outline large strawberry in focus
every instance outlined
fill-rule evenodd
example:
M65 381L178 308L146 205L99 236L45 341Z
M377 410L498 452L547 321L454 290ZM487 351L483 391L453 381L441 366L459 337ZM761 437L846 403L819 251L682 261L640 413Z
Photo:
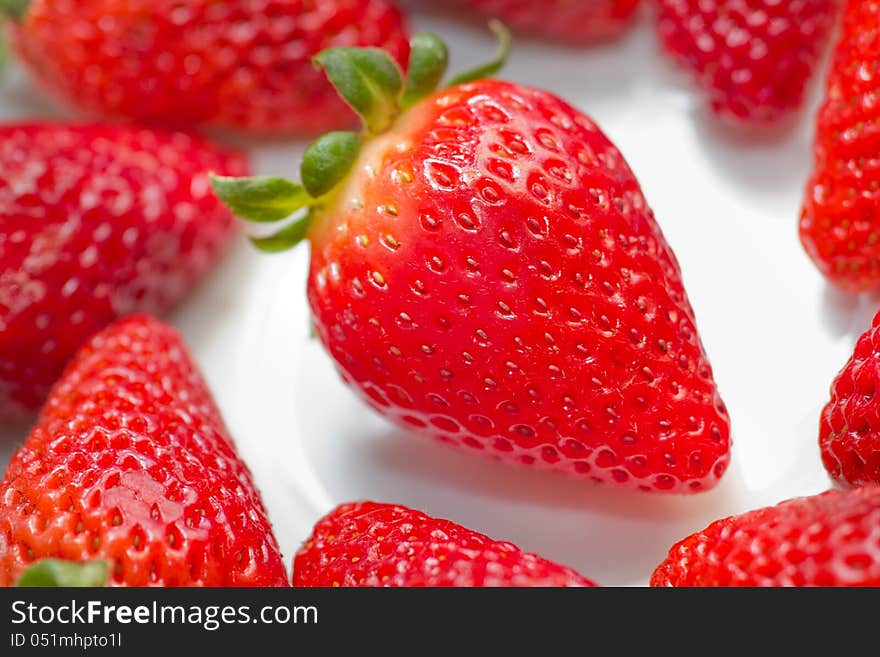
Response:
M607 39L617 36L632 24L641 0L458 0L473 10L486 16L500 19L515 29L573 43L580 43Z
M207 171L215 170L238 176L248 171L246 160L189 135L106 125L19 124L0 127L0 419L26 418L37 411L73 353L92 335L118 317L139 310L154 313L165 312L178 303L215 264L234 235L235 219L211 192Z
M48 91L91 112L174 126L202 124L262 133L314 133L355 123L355 117L309 60L320 51L333 46L379 46L403 63L407 55L407 38L402 14L385 0L272 0L223 2L201 0L0 0L0 8L16 21L13 37L21 57Z
M877 546L880 533L880 487L870 487L851 491L829 491L821 495L792 499L775 506L756 510L715 522L672 547L667 558L655 571L651 580L652 586L702 587L857 586L880 586L880 553Z
M246 466L241 462L209 392L176 331L148 316L134 316L121 320L97 335L80 351L54 389L27 441L13 456L0 485L0 586L13 585L30 566L45 559L73 562L102 561L109 565L110 584L120 586L285 586L288 578L262 503ZM51 560L40 572L53 571L59 585L65 582L64 572L76 569L75 563L63 568Z
M815 141L815 166L807 187L800 224L800 238L807 252L820 271L834 284L848 291L859 291L880 288L880 105L877 100L880 89L880 6L877 2L860 0L847 2L840 37L835 49L827 84L825 100L819 113Z
M739 122L765 124L777 122L801 107L807 86L831 33L839 0L657 0L659 32L664 48L692 73L707 94L710 106L717 115Z
M590 587L596 585L571 569L522 550L511 543L498 541L444 519L438 519L402 506L365 501L340 505L320 520L296 556L293 569L294 587Z
M330 133L308 147L302 167L302 187L277 178L215 179L215 189L243 218L276 221L297 210L305 212L273 235L255 241L266 250L284 250L307 236L313 246L308 294L318 333L345 378L372 407L398 424L462 448L507 462L555 470L645 491L696 492L713 487L729 463L728 416L716 389L676 262L623 156L590 119L551 93L483 77L497 68L501 59L434 91L445 67L445 47L433 36L416 37L407 83L392 60L377 50L336 49L324 52L317 60L366 122L364 133Z

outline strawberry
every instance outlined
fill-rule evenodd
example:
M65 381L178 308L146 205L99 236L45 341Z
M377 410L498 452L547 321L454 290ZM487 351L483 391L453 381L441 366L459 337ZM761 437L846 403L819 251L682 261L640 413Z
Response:
M694 492L713 487L729 461L729 421L699 339L677 263L621 154L590 119L549 92L479 77L497 68L502 58L434 92L445 63L445 49L436 37L421 34L414 42L407 91L395 63L379 51L344 49L325 51L317 60L366 121L365 133L329 133L308 147L302 166L303 187L279 178L215 179L215 189L240 216L257 221L275 221L298 209L306 213L271 236L255 240L265 250L284 250L307 235L312 247L308 294L317 332L345 378L372 407L400 425L502 461L550 469L647 491Z
M575 43L607 39L617 36L633 22L640 0L460 0L473 10L482 14L500 19L512 27L522 31L539 34L545 37Z
M34 561L49 558L77 561L104 560L111 564L111 584L133 586L285 586L287 575L264 509L247 467L241 462L207 388L177 332L149 316L137 315L118 321L94 337L77 355L56 385L27 441L13 456L0 487L0 585L10 585Z
M21 418L37 411L66 363L85 340L119 316L138 310L157 313L173 307L216 262L233 235L234 218L211 193L207 171L215 170L237 175L247 172L247 164L239 155L223 151L191 136L132 128L94 125L27 124L0 126L0 397L0 419Z
M848 491L833 490L816 496L792 499L775 506L720 520L673 546L667 558L654 572L651 581L652 586L880 586L880 554L876 548L880 532L880 487L870 487Z
M312 534L295 557L293 581L295 587L536 587L593 587L594 583L568 568L521 550L511 543L497 541L447 520L434 518L402 506L365 501L341 505L318 521Z
M805 249L821 272L834 284L846 290L857 291L880 288L880 141L880 107L876 103L880 76L877 63L880 58L880 3L857 0L846 5L840 39L836 47L827 84L826 98L819 113L815 142L815 168L807 187L800 225L800 236Z
M763 124L776 122L800 108L804 100L805 88L815 69L833 26L838 0L658 0L658 32L665 49L687 69L692 71L700 86L705 89L712 109L716 114L736 122Z
M880 386L880 312L874 318L872 325L858 340L853 355L832 383L830 400L824 408L820 420L819 440L823 463L830 474L838 483L856 486L871 484L880 484L880 402L874 394Z
M48 91L91 112L175 126L201 124L261 133L313 133L354 122L355 117L309 60L321 50L333 46L379 46L387 49L398 61L406 61L407 39L402 14L385 0L263 0L256 2L222 2L203 0L0 0L0 8L18 21L13 34L21 57Z

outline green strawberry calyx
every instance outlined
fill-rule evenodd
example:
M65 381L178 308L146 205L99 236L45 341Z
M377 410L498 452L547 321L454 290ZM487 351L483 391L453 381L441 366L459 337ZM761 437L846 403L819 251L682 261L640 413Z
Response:
M336 47L321 52L312 61L323 70L340 95L358 114L364 124L361 132L337 131L318 136L305 150L300 171L300 184L274 176L236 178L210 175L215 194L238 216L253 223L283 224L266 237L251 237L251 241L260 249L267 252L278 252L290 249L306 238L315 211L324 205L328 197L347 176L356 162L363 144L371 138L390 129L399 115L432 93L440 86L448 65L448 50L441 38L429 33L421 33L412 37L406 77L389 53L377 48ZM511 40L509 30L497 20L489 23L498 40L497 52L491 61L453 77L446 86L452 86L492 76L503 66L509 53Z
M109 564L105 561L97 561L79 562L56 559L42 559L25 570L16 583L16 587L86 587L93 588L106 586L109 573Z
M25 15L30 6L31 0L0 0L0 15L4 15L9 18L15 21L20 21Z

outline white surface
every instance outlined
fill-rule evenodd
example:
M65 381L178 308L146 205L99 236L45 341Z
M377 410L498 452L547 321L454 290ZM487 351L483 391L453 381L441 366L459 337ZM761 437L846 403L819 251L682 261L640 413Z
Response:
M674 542L719 517L829 488L816 445L818 419L831 379L846 359L858 334L868 326L878 299L848 298L829 289L799 247L796 228L802 189L810 168L812 124L819 93L791 130L773 138L747 139L718 129L702 110L701 99L678 70L659 56L648 15L624 40L594 49L563 48L519 37L503 77L552 90L593 116L626 156L680 261L705 346L733 421L734 462L717 490L688 498L646 495L492 463L395 429L361 403L343 386L317 342L309 340L305 284L307 249L271 257L259 255L242 242L220 271L171 320L182 329L213 390L232 433L263 494L288 564L315 520L335 503L365 498L403 503L452 520L574 567L606 586L643 584ZM447 13L415 11L412 23L445 36L452 46L454 69L485 58L493 46L480 23ZM46 115L49 110L16 70L0 89L0 118ZM257 147L255 156L260 172L296 176L302 142ZM26 434L20 428L0 434L0 460L4 461Z

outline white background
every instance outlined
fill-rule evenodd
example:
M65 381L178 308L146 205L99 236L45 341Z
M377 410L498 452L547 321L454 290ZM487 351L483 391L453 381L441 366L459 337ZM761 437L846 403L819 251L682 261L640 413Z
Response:
M242 240L218 272L170 320L183 331L266 502L288 565L316 519L336 503L365 498L406 504L455 521L574 567L603 585L643 585L673 543L719 517L829 488L817 447L818 416L831 382L880 303L879 298L851 297L830 289L808 260L797 240L797 220L803 188L811 166L812 126L821 84L815 83L808 107L787 131L771 135L744 135L717 126L685 76L660 55L648 11L624 39L597 48L566 48L519 36L503 77L556 92L592 116L626 155L679 261L717 381L733 421L734 463L716 490L691 497L659 496L625 491L481 460L395 428L357 401L341 383L318 343L309 339L304 289L308 249L274 256L259 255ZM437 32L450 42L454 70L487 58L494 46L482 23L456 12L413 7L412 26ZM33 90L23 72L13 69L0 86L0 119L51 116L56 111ZM303 142L263 142L254 150L258 172L296 176ZM26 437L26 427L0 429L0 462Z

